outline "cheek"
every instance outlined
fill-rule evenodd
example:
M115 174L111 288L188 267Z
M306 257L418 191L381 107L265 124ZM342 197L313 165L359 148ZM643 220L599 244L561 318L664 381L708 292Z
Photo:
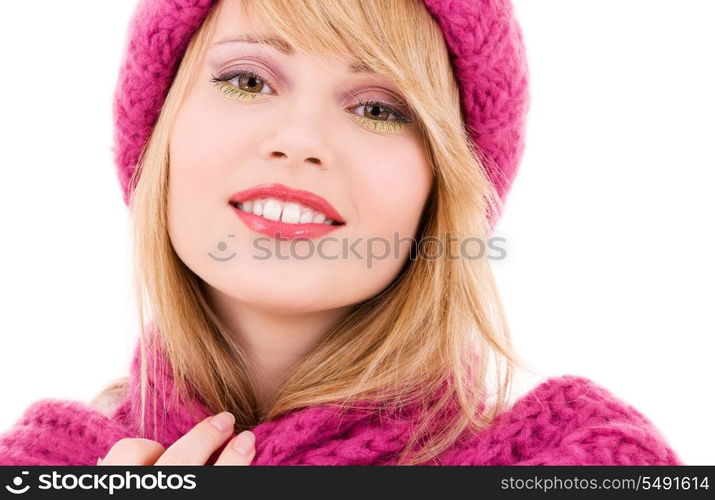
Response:
M356 224L351 228L346 228L350 242L357 240L361 241L355 248L361 258L350 258L341 271L330 274L330 287L335 290L350 290L350 294L362 300L382 291L393 279L409 257L409 250L417 231L420 217L432 185L433 174L420 137L409 137L399 141L392 137L377 147L373 142L371 146L352 151L348 170L351 201L356 211ZM366 156L365 151L370 151L370 157Z
M196 220L198 228L224 207L227 187L235 182L236 168L249 153L248 148L255 140L246 134L240 124L245 123L240 106L232 106L223 99L216 99L213 88L196 87L189 94L181 106L172 128L169 147L169 205L171 211L187 220Z
M397 141L380 150L374 149L370 157L363 155L363 160L354 162L360 173L354 173L355 200L362 228L383 236L397 232L402 236L413 236L416 231L420 216L431 186L433 175L420 137L409 136L402 141Z
M189 94L179 110L172 128L169 144L169 169L167 211L169 233L173 247L184 263L199 275L205 275L216 263L207 259L208 251L217 252L216 246L226 239L228 233L233 233L231 225L235 218L225 201L226 185L231 182L231 175L242 154L240 150L241 141L231 140L231 129L225 126L209 97L198 91Z
M233 116L233 124L229 122L230 115L226 116L226 106L217 106L215 100L202 89L191 93L184 102L177 116L171 133L170 146L170 176L175 178L174 186L178 189L186 188L195 193L204 194L198 192L209 187L228 173L238 162L242 155L241 145L247 142L239 139L241 131L235 129L237 117Z

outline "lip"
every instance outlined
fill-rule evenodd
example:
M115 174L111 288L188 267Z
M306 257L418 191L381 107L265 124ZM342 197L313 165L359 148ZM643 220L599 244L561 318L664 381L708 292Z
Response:
M258 186L234 193L229 200L229 204L241 220L250 228L269 237L281 239L310 238L316 238L335 230L345 224L344 219L328 201L313 192L293 189L280 183L273 183ZM331 219L340 225L328 225L321 223L288 224L281 221L275 221L247 212L238 209L235 204L251 200L270 197L285 201L291 201L303 204L325 214L326 218Z
M326 200L313 192L293 189L285 185L278 183L274 183L257 186L243 191L240 191L231 196L229 202L234 203L241 203L252 199L273 197L285 201L292 201L301 203L325 214L327 218L331 219L341 224L345 224L345 221L333 206Z

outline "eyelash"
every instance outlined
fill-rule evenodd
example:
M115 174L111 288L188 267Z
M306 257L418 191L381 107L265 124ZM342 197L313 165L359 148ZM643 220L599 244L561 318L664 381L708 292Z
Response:
M367 107L371 106L380 108L395 116L397 120L377 120L369 118L365 116L355 115L355 118L365 125L374 129L386 132L393 133L400 131L403 125L412 125L413 122L399 110L388 104L380 101L372 100L361 100L356 105L351 107L350 110L363 106ZM234 96L233 99L244 99L255 100L261 93L246 92L231 84L225 83L243 76L260 80L268 85L269 87L274 88L272 80L256 73L250 70L242 70L233 72L218 77L212 74L210 81L224 94Z

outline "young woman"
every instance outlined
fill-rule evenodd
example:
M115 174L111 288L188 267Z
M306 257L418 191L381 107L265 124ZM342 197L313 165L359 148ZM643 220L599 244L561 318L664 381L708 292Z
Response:
M423 0L154 0L141 2L134 16L116 94L116 163L134 229L136 288L141 329L129 377L103 391L91 404L50 399L35 402L0 440L0 464L246 465L251 464L448 464L677 464L681 462L646 416L586 378L570 375L548 379L509 407L507 403L514 370L519 366L486 254L477 250L488 241L522 154L525 118L528 106L527 68L521 34L508 0L459 1Z

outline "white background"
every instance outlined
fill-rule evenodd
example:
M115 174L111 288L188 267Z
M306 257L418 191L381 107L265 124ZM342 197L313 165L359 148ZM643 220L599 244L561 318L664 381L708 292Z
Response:
M648 416L687 464L714 464L713 395L715 241L713 237L715 110L713 61L715 4L708 0L627 0L513 0L528 49L532 97L524 157L496 235L506 237L507 259L494 264L518 352L532 365L534 373L518 380L516 397L551 375L575 374L589 377ZM2 166L0 209L2 283L0 365L3 401L0 411L0 432L10 427L32 401L48 397L88 401L106 382L127 372L136 334L129 274L129 222L112 161L111 102L133 1L39 1L8 4L0 17L0 127Z

